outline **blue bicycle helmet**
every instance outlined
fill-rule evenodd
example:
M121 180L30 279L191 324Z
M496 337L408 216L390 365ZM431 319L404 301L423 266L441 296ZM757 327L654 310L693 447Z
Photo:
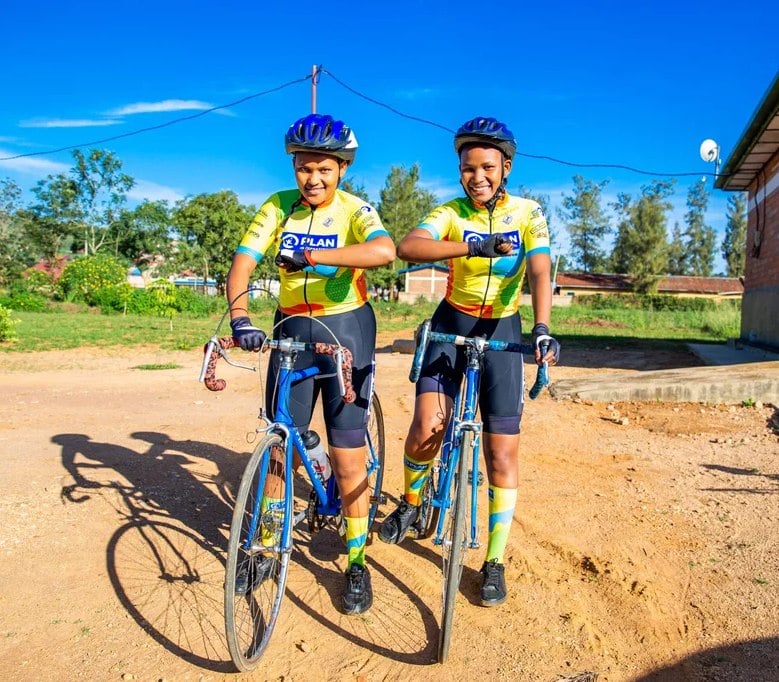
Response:
M498 148L508 159L512 159L516 151L516 141L514 136L507 126L496 119L491 117L476 117L460 126L455 134L454 141L455 150L459 154L464 145L475 143L486 144Z
M344 122L336 120L331 116L322 114L310 114L292 123L285 136L285 149L288 154L293 154L297 152L321 152L350 163L354 160L358 145L356 137L352 131Z

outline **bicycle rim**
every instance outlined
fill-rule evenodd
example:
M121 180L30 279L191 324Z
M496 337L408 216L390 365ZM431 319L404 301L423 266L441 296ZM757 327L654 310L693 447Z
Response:
M465 551L467 547L467 529L465 520L467 503L468 481L467 473L471 450L473 446L473 432L463 431L457 475L453 479L451 495L452 505L449 511L448 523L442 546L443 574L443 601L442 620L439 638L438 659L440 663L445 662L448 657L456 598L459 591Z
M267 646L276 623L283 597L290 553L281 550L282 529L292 521L285 507L274 514L264 514L262 519L252 519L253 515L259 508L268 475L268 463L272 454L276 452L283 460L284 448L282 438L276 433L265 437L256 448L245 469L236 498L228 545L224 596L226 635L231 658L239 671L248 672L256 667ZM248 572L248 588L245 593L236 594L236 578L240 572ZM261 532L264 524L267 533L279 536L272 546L263 545ZM283 497L283 493L274 496Z
M368 525L369 533L375 519L378 507L381 501L384 470L385 446L385 438L383 412L378 396L374 394L372 398L367 432L366 465L370 498Z

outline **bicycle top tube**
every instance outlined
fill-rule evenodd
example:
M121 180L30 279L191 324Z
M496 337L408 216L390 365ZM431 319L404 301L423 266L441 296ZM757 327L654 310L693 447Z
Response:
M534 351L532 345L498 340L488 340L483 337L466 337L459 335L429 331L428 336L428 340L432 342L443 343L451 343L458 346L468 346L480 351L503 351L514 352L533 355Z

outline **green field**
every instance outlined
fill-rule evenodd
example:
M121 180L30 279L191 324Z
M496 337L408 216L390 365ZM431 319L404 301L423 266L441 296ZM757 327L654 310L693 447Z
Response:
M186 350L202 345L214 332L220 317L191 317L182 314L171 319L147 316L112 314L108 315L83 307L54 307L51 312L29 312L13 311L15 338L0 344L0 351L7 352L39 351L92 346L102 347L147 345L174 350ZM553 308L551 330L564 346L581 348L602 346L639 348L680 347L686 342L711 343L723 342L739 335L740 308L732 305L721 305L709 310L649 310L629 308L600 309L582 306ZM401 304L379 302L374 304L380 332L398 332L398 338L411 338L415 326L432 314L435 306L431 303ZM255 324L265 329L270 327L272 316L270 307L266 307L251 315ZM533 315L530 309L522 308L523 319L528 320ZM219 334L228 335L229 327L224 324Z

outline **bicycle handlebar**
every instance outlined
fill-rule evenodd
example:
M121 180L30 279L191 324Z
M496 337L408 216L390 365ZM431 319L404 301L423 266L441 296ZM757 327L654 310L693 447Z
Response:
M352 383L352 355L349 349L341 345L319 342L303 342L286 339L275 340L267 338L261 350L274 349L284 352L297 352L304 351L333 356L344 403L353 403L356 398ZM231 337L212 338L204 347L204 361L200 379L210 391L222 391L226 386L226 380L215 377L216 365L220 357L226 358L226 350L240 347L238 342L235 338Z
M429 342L450 343L459 346L468 346L481 353L485 351L506 351L534 355L534 349L532 345L498 340L488 340L482 337L466 337L458 335L430 331L430 320L425 320L418 329L416 335L416 349L408 379L414 384L419 379L423 358ZM543 362L539 367L534 384L529 391L529 396L533 401L538 397L543 389L550 384L547 362ZM548 350L548 344L543 342L540 347L542 358Z

